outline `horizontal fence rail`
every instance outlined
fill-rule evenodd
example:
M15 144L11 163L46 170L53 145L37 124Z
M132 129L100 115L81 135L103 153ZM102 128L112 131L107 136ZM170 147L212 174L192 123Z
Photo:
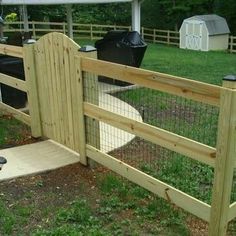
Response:
M1 73L0 74L0 83L24 92L27 92L27 86L26 82L17 78ZM17 119L30 126L31 124L31 120L29 115L4 103L0 100L0 110L6 113L10 113L12 115ZM21 58L23 58L23 49L22 47L0 44L0 54Z
M2 102L0 102L0 109L3 113L4 112L8 114L11 114L13 116L17 119L26 124L30 126L31 125L31 121L30 116L21 111L10 106Z
M117 64L109 62L87 58L82 58L81 64L83 70L100 75L135 84L165 92L176 95L191 99L215 106L219 106L220 102L220 95L222 88L219 86L212 85L186 79L179 77L151 71L136 68Z
M104 122L133 134L140 137L144 138L144 139L171 150L189 157L196 160L214 167L216 154L216 149L208 146L175 134L138 121L113 113L94 105L88 103L84 103L84 109L85 115L89 116L100 121Z
M170 186L132 167L118 160L107 154L103 153L97 149L89 145L86 145L87 155L93 160L107 167L113 171L117 173L131 181L143 187L152 192L189 212L191 212L200 218L208 222L210 217L210 211L211 207L207 204L200 201Z
M27 92L27 89L26 82L18 79L14 77L0 73L0 83L2 83L9 86L17 89L24 92Z
M23 52L22 47L8 45L2 44L0 44L0 54L16 57L21 58L23 58Z

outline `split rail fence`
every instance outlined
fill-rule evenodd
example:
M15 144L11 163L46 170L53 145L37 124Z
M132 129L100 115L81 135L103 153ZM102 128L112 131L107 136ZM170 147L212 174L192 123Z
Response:
M87 38L85 39L96 40L102 38L108 31L113 30L131 30L131 26L110 25L88 24L83 24L73 23L73 27L74 37L76 39ZM141 27L141 33L142 37L148 42L165 44L168 45L179 46L179 42L180 38L178 31L169 30L151 29L153 28ZM43 22L29 21L29 28L32 33L33 38L37 39L46 34L52 32L60 32L66 35L67 31L67 24L64 22ZM17 32L21 32L23 28L23 22L6 22L4 32L6 33ZM229 53L236 53L236 36L230 36L229 43Z
M16 118L31 126L33 137L46 136L66 146L79 153L81 163L87 166L87 158L95 161L175 205L193 214L209 223L209 236L225 236L228 223L236 217L236 202L231 202L233 175L236 165L235 154L236 132L236 81L224 81L223 86L216 86L156 72L139 69L103 61L96 59L96 52L83 52L77 44L67 37L59 33L50 33L39 40L33 45L26 45L22 48L5 45L0 45L0 54L23 58L24 64L26 81L20 81L12 77L0 73L0 82L17 89L27 92L28 96L30 115L25 114L1 102L0 109L13 114ZM219 109L217 138L216 147L205 144L164 129L144 121L138 121L121 113L104 108L99 101L100 96L97 75L104 76L136 85L140 88L150 89L202 104L206 104ZM212 187L212 196L211 204L206 203L160 180L129 162L114 156L110 153L105 153L100 150L100 127L102 122L167 149L207 166L214 168L214 179Z

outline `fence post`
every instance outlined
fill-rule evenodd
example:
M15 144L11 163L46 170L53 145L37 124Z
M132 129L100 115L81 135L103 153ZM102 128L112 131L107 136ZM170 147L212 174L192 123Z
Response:
M33 36L36 41L36 36L35 23L36 22L32 21L32 26Z
M156 41L156 31L157 30L153 29L153 43L157 42Z
M167 45L170 45L170 32L171 31L167 30Z
M232 187L233 175L236 160L235 158L236 152L236 148L235 144L236 140L236 76L225 76L223 83L223 87L228 89L222 90L221 94L221 98L219 119L218 126L216 162L215 169L213 189L211 212L209 230L209 236L221 236L226 235L228 223L228 217Z
M230 36L230 53L233 53L233 46L234 40L233 36Z
M144 27L141 27L141 35L144 40Z
M93 26L94 25L90 24L90 39L93 40Z
M31 128L32 136L36 138L37 137L41 137L42 135L41 119L40 115L39 102L38 92L37 79L36 72L35 57L34 44L30 44L28 45L24 45L23 50L24 67L26 84L27 84L27 91L29 107L29 111L31 120Z
M83 82L83 88L84 100L95 105L99 105L99 94L98 79L97 75L86 72L82 72ZM94 147L98 149L100 149L100 130L99 121L96 120L91 118L85 118L85 129L86 143L87 143ZM79 51L82 57L97 58L97 49L91 46L84 46L86 47L82 47ZM95 163L91 161L90 160L89 165L93 167Z
M63 30L63 34L66 34L66 25L64 21L62 24Z

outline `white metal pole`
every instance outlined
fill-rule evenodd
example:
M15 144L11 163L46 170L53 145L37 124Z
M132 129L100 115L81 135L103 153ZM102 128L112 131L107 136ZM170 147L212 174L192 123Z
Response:
M140 24L141 20L141 1L137 0L133 0L132 3L132 30L135 31L139 32L140 34L141 22Z
M29 32L29 28L28 17L27 7L28 6L24 5L22 7L22 11L24 26L24 32Z
M68 35L72 40L73 38L73 25L72 10L72 6L71 4L67 4L66 6L67 12L67 23Z

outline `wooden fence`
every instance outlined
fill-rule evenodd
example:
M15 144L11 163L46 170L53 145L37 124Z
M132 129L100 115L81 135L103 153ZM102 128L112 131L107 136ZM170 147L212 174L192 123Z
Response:
M108 31L113 30L131 30L131 26L110 25L88 24L83 24L73 23L74 39L79 39L83 38L93 40L101 39ZM150 28L142 27L141 32L142 37L148 42L155 43L159 43L168 45L179 46L180 36L178 31L166 30L154 29ZM45 34L52 32L60 32L66 35L67 31L67 24L64 22L43 22L29 21L29 29L32 33L33 39L38 39ZM6 22L4 32L6 33L17 32L21 32L23 28L23 22ZM236 36L230 36L229 41L229 53L236 53Z
M27 86L26 82L18 79L14 77L0 73L0 83L3 84L7 85L18 90L25 92L27 92ZM0 103L0 110L2 111L11 113L14 117L28 125L31 125L31 121L30 116L24 113L19 110L12 107L6 104L4 104L1 100ZM9 45L0 44L0 54L12 56L20 58L23 58L23 51L22 47L11 46Z
M61 34L53 33L45 36L33 45L27 45L22 48L4 45L0 45L0 53L24 58L26 82L19 82L14 78L1 74L0 82L21 90L28 92L30 116L23 113L0 102L0 109L11 113L20 120L30 125L34 136L45 135L79 152L81 163L87 165L87 157L103 165L133 182L204 220L209 223L209 236L221 236L226 234L228 222L236 217L236 202L230 205L230 198L232 190L233 172L236 164L235 160L236 124L236 81L225 81L221 87L160 73L97 60L93 51L86 54L78 51L78 47L73 41ZM215 148L143 122L134 120L101 107L93 98L97 96L98 83L95 75L101 75L170 94L218 107L220 111L219 116L217 144ZM211 206L141 171L130 165L102 152L99 146L99 141L89 142L88 131L94 137L99 137L99 122L103 122L171 150L210 166L214 168L215 172L212 201ZM88 124L87 117L92 117L92 124ZM66 89L63 97L63 89ZM62 116L63 112L67 116Z
M175 31L165 30L154 29L146 28L142 27L141 32L142 35L144 39L148 42L165 44L170 45L179 46L179 32Z
M113 30L131 30L131 26L108 25L88 24L83 24L73 23L73 28L74 38L84 38L94 40L102 38L108 31ZM64 22L40 22L30 21L29 24L29 29L34 39L37 39L44 35L44 34L52 32L60 32L66 35L67 31L67 24ZM6 22L5 25L4 31L5 33L16 32L21 32L23 28L23 22Z

